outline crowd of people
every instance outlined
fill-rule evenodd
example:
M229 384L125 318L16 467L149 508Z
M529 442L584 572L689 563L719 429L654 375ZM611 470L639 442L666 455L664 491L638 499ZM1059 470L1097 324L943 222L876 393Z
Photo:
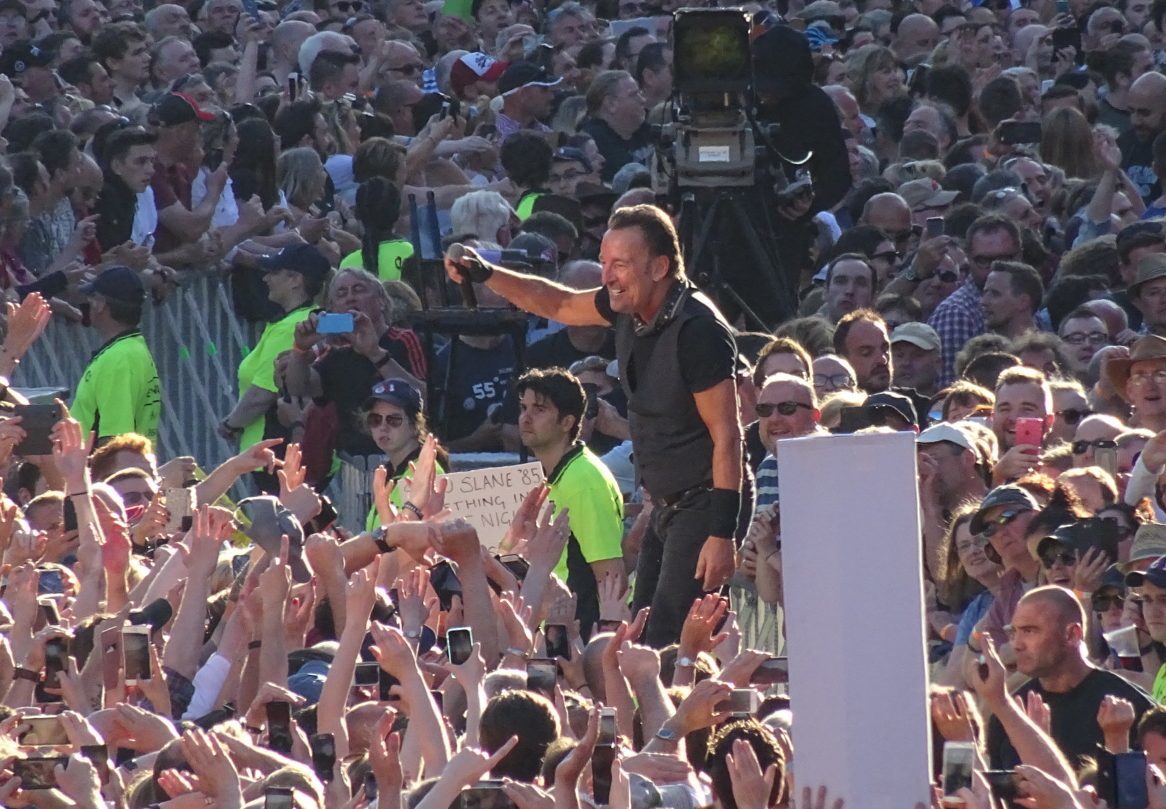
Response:
M917 443L919 538L928 666L934 805L995 809L1017 794L1029 809L1166 809L1166 188L1166 1L783 0L743 4L757 70L749 124L768 150L747 215L781 260L760 267L721 242L722 285L686 263L674 190L654 186L672 155L653 133L689 103L673 90L673 3L656 0L207 0L149 5L137 0L0 0L0 478L0 805L44 809L403 807L687 807L840 809L834 785L797 782L798 682L787 683L786 622L812 620L786 599L782 561L781 441L872 431L912 432ZM223 285L235 318L257 337L234 369L235 405L179 430L215 430L235 453L227 459L168 457L159 431L182 384L141 327L149 311L190 307L174 290L190 277ZM522 454L543 468L496 548L447 507L445 472ZM63 401L27 401L20 365L47 330L92 329L101 345ZM948 774L946 749L975 751L970 785ZM876 599L853 614L875 633L918 630L882 626ZM337 514L338 494L359 484L369 509Z

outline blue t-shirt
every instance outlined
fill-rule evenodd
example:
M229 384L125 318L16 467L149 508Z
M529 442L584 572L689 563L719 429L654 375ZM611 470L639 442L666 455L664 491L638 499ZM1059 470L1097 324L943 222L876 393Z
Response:
M771 454L767 454L759 466L756 475L756 502L755 509L758 511L779 501L778 473L777 459Z
M447 441L457 440L474 432L486 419L493 408L503 403L516 370L517 363L512 339L508 334L499 345L492 349L480 349L457 340L455 359L445 399L445 423L434 425L435 430L444 430L443 438ZM451 349L456 341L452 341L436 353L433 370L430 382L444 388Z
M993 594L988 591L983 591L974 597L964 610L958 623L954 643L955 647L966 645L976 625L987 612L994 600Z
M1158 207L1151 206L1146 208L1146 209L1140 218L1142 220L1146 220L1166 218L1166 206Z

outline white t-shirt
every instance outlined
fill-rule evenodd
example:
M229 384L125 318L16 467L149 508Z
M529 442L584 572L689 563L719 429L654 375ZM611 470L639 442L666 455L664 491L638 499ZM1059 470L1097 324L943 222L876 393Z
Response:
M152 247L154 243L154 234L158 225L158 214L152 187L147 186L145 190L137 195L137 202L131 235L131 240L135 245Z
M211 228L216 228L232 226L237 223L239 215L238 207L233 191L232 180L228 177L226 184L220 197L211 221ZM191 209L197 207L206 195L206 181L210 172L204 165L199 171L192 183L191 194Z

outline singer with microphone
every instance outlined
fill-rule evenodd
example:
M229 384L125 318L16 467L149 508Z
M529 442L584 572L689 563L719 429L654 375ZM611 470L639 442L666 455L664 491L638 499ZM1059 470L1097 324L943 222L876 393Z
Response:
M638 561L633 608L651 605L646 641L658 648L677 642L687 612L696 596L724 587L736 566L735 536L741 521L742 435L734 376L736 348L732 330L712 302L692 285L686 277L677 234L667 214L653 205L640 205L617 210L611 217L601 245L602 287L577 291L557 283L490 264L465 245L452 245L444 261L448 276L464 288L473 283L483 284L524 311L571 326L614 326L620 376L628 401L629 426L638 472L656 507Z

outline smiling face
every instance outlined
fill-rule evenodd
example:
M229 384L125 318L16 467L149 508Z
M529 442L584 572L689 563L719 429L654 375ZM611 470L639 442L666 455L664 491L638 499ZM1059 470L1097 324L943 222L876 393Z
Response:
M638 227L608 229L602 240L600 259L603 266L602 283L608 292L613 311L624 314L636 314L647 320L653 314L663 291L660 285L666 285L670 267L670 260L664 256L652 256L644 232Z
M1039 418L1047 421L1047 410L1044 392L1040 385L1033 382L1023 381L1004 385L997 390L995 404L992 415L992 429L996 434L1002 450L1011 449L1015 444L1015 428L1017 418Z
M784 380L775 380L765 385L757 397L757 403L759 410L759 434L767 449L772 453L776 453L776 442L782 439L808 435L813 431L820 418L820 413L814 406L809 390L805 386ZM784 415L777 410L778 406L789 402L797 403L792 414ZM769 415L760 416L760 410L770 410Z

